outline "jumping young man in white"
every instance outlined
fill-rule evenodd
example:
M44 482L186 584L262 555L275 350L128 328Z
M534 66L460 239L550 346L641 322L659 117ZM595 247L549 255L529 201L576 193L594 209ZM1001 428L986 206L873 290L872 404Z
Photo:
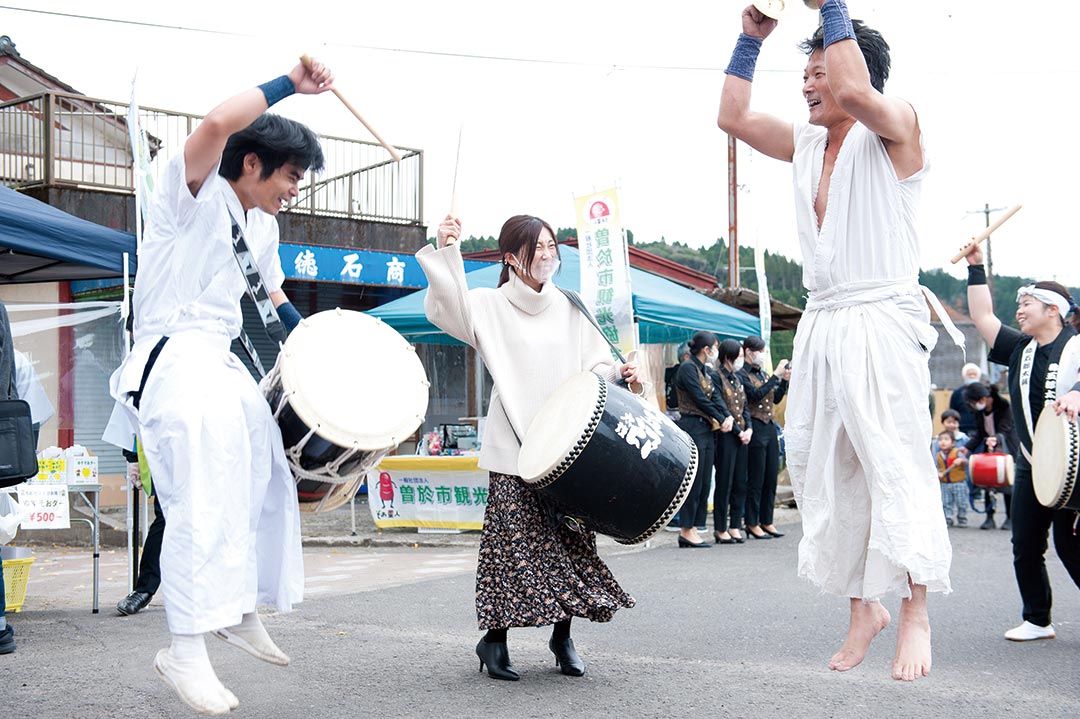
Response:
M316 136L301 124L265 112L269 106L293 93L314 94L331 89L331 71L316 62L310 71L298 64L289 74L238 94L213 109L186 141L182 153L170 161L151 201L135 288L135 347L111 380L112 396L131 412L167 522L160 561L166 616L173 642L155 656L154 668L188 705L203 714L222 715L239 705L237 699L218 679L208 659L203 636L207 631L270 663L285 665L289 661L264 630L255 608L263 603L285 612L302 599L303 578L298 501L279 430L256 383L229 346L242 327L240 302L248 287L233 248L234 222L241 231L286 329L301 319L281 289L284 276L279 259L276 214L293 198L308 169L321 170L324 158Z
M897 648L892 665L892 678L909 681L930 673L931 636L926 604L926 590L950 592L951 552L935 470L925 442L933 427L926 398L930 385L928 358L936 338L918 279L919 246L914 226L921 182L927 168L917 114L909 103L882 94L889 70L889 47L877 32L850 20L844 1L826 0L821 7L822 26L802 47L808 56L802 91L809 110L808 124L794 124L749 109L754 66L761 43L778 24L751 6L742 11L743 28L726 73L717 125L763 154L793 164L798 232L804 256L804 284L811 292L795 341L785 432L789 468L805 531L799 547L799 573L828 592L850 598L850 625L844 644L828 663L832 670L847 671L862 662L872 640L892 619L878 599L893 589L902 594Z

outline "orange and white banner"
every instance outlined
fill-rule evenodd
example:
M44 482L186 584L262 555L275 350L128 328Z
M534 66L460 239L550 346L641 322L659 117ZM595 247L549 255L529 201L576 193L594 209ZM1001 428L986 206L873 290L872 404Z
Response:
M575 199L575 205L580 257L580 294L585 304L593 313L605 335L625 354L634 349L636 342L627 246L620 217L615 188Z

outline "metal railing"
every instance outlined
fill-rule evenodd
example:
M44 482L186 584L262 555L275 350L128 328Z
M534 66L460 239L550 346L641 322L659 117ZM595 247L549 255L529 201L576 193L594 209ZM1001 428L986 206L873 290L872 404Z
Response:
M68 93L46 92L0 103L0 183L10 187L51 186L74 186L131 193L133 189L132 153L128 137L128 104ZM423 222L422 189L423 151L401 147L402 162L392 163L386 150L376 143L330 136L321 136L326 165L320 177L300 189L301 200L289 208L289 212L419 225ZM151 169L155 182L167 163L201 121L201 116L153 108L139 107L139 121L148 138L153 159Z

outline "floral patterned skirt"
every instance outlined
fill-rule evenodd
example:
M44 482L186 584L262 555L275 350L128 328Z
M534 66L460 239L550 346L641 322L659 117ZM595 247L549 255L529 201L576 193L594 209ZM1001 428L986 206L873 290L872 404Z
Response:
M476 603L479 627L483 630L513 627L545 626L577 616L597 622L610 621L619 608L635 606L635 599L622 589L606 565L597 554L595 533L574 531L564 525L555 531L551 528L533 490L527 487L519 477L491 472L488 500L480 543L476 587Z

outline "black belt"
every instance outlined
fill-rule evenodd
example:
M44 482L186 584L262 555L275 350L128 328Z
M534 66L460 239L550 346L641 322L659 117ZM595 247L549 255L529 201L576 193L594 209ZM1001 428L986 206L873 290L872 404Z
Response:
M141 397L148 379L150 372L157 360L163 347L169 338L164 335L157 343L151 351L143 370L139 387L137 391L131 394L134 408L140 409Z

